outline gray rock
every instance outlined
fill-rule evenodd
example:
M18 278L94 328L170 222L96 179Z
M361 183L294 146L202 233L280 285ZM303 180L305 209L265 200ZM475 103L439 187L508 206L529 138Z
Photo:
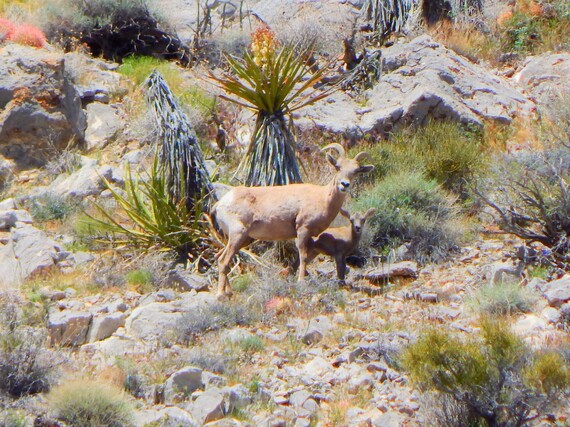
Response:
M11 42L0 49L0 154L9 159L13 159L20 168L28 168L44 165L54 150L64 150L74 135L80 142L83 137L80 130L72 123L71 116L76 115L81 111L81 104L71 96L72 91L66 90L69 83L65 71L63 55L55 50L39 49Z
M319 330L313 329L304 334L301 338L301 341L305 344L310 345L315 344L319 342L323 339L323 335Z
M412 123L424 123L428 118L445 119L482 126L484 120L492 120L509 124L516 115L528 116L533 113L536 105L520 92L506 79L495 76L482 66L475 64L458 54L433 41L428 35L422 35L407 43L397 43L390 47L382 50L383 62L383 75L376 85L365 93L367 103L364 111L346 94L338 92L328 98L335 102L321 102L306 108L303 117L296 121L300 127L312 128L316 126L336 133L354 130L365 133L374 132L389 132L396 128Z
M92 254L88 252L79 251L73 253L74 264L75 266L79 266L84 265L91 262L95 260L95 256Z
M102 178L111 181L112 177L112 168L109 166L98 166L92 162L89 162L78 170L67 176L61 174L49 187L49 191L60 196L67 197L84 198L93 195L99 195L105 189Z
M170 287L182 292L194 290L198 292L203 291L207 291L209 288L209 282L207 278L201 275L189 272L180 268L177 268L169 271L165 282L165 286Z
M202 376L202 381L204 385L204 388L207 389L211 387L216 387L220 388L226 385L226 379L220 376L208 371L203 371Z
M141 344L136 340L131 337L116 334L105 340L83 345L80 350L92 356L95 355L103 355L110 358L117 357L121 357L126 355L137 354L143 355L148 353L148 347Z
M412 261L404 261L399 263L389 264L384 264L377 268L364 274L364 278L373 283L381 283L385 280L394 277L410 277L415 278L418 274L418 264Z
M225 410L226 413L231 413L235 409L241 410L253 402L253 398L250 392L243 384L237 384L231 387L224 387L221 391L225 398L225 402L227 403Z
M304 403L310 398L311 398L311 393L304 389L295 392L290 395L289 400L290 405L291 405L296 408L303 407Z
M358 393L362 389L366 390L370 390L373 386L374 382L374 378L368 374L363 374L358 376L351 378L348 383L348 393L353 395Z
M162 427L178 427L182 426L189 427L198 427L199 425L189 412L177 407L165 407L167 408L155 409L152 408L135 411L133 423L135 427L145 427L151 425L159 425Z
M125 324L126 315L123 313L112 313L107 315L94 317L91 324L87 338L87 342L93 342L105 339L111 336L119 327L123 327Z
M533 57L529 56L518 72L512 77L512 81L531 95L538 103L547 105L551 103L554 97L566 94L570 94L570 53L564 53L555 54L551 53L546 53L541 55Z
M542 310L542 315L545 319L551 323L555 324L558 323L561 318L561 310L559 310L553 307L547 307Z
M0 202L0 211L10 210L14 210L18 208L17 207L16 202L14 198L7 198L9 199L5 199Z
M198 420L202 425L223 418L225 414L224 409L227 406L223 395L219 389L212 387L201 394L189 408L190 412L194 418Z
M196 367L190 366L182 369L172 374L167 380L164 385L164 399L165 403L170 405L191 395L196 390L203 388L204 385L202 381L202 369Z
M92 317L92 314L88 312L80 312L69 310L60 311L58 310L50 310L48 318L48 329L50 337L50 344L53 346L78 346L84 344L86 341Z
M566 275L558 280L556 280L546 283L542 285L541 290L551 306L555 307L559 307L570 300L570 275Z
M32 224L33 220L31 216L27 211L23 210L0 210L0 230L7 230L15 226L18 221L25 224Z
M389 411L371 420L374 427L399 427L404 424L405 416L398 412L393 411Z
M2 267L2 275L0 275L0 285L9 286L17 285L29 278L47 273L57 269L57 261L60 248L58 244L47 236L44 232L30 225L18 223L12 230L7 244L0 247L0 264Z
M87 151L103 148L115 139L119 131L124 127L124 123L120 116L116 107L105 104L95 102L87 105L86 109L87 119L87 127L85 131L85 140Z

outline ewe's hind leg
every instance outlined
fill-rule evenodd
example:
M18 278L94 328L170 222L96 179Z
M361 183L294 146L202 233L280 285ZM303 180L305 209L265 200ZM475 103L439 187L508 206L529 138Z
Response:
M251 240L243 230L238 233L231 233L229 237L227 245L221 253L218 262L219 277L218 290L218 298L225 296L231 296L232 294L231 288L229 283L228 274L230 270L230 265L233 258L244 245Z
M304 280L307 273L307 264L309 260L309 252L308 245L311 238L309 231L305 229L297 229L297 246L299 254L299 259L300 263L299 268L299 274L298 281L300 282Z

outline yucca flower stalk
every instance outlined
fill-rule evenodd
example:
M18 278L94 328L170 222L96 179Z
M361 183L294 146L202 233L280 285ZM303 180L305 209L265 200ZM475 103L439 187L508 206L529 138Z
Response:
M243 60L228 56L226 57L232 73L224 73L221 77L210 74L212 78L229 96L221 97L253 111L257 114L256 125L245 157L240 166L239 170L244 172L246 186L256 186L283 185L302 181L299 167L296 156L296 142L292 130L291 113L328 95L330 91L319 91L312 87L324 77L326 68L322 68L312 74L306 60L310 55L309 51L298 52L292 47L278 45L275 35L268 27L262 27L253 34L249 50L245 52Z

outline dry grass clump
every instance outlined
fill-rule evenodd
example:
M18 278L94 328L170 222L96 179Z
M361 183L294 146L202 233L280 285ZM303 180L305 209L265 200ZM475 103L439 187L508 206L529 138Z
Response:
M50 407L54 410L58 418L71 425L86 427L125 427L131 425L132 417L132 406L122 391L116 387L94 381L80 380L74 380L63 384L53 389L49 396Z
M506 281L500 283L485 285L478 289L473 295L468 303L474 311L484 314L494 316L502 316L530 312L537 301L539 297L534 291L511 281Z

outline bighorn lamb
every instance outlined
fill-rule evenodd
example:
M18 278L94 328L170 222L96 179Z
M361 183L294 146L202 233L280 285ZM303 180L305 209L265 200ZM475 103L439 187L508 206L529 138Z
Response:
M340 209L340 214L348 218L351 224L350 226L328 228L315 239L310 238L309 245L309 253L308 262L312 261L318 254L323 254L328 255L334 258L336 265L338 279L343 283L345 278L346 270L346 257L351 254L358 245L362 234L362 230L367 219L374 215L377 209L371 208L365 214L355 213L351 215L344 209Z
M326 159L336 169L337 173L328 185L298 184L269 187L236 187L224 195L212 208L212 216L228 237L228 241L225 247L218 255L219 282L218 296L231 296L231 289L227 276L230 269L230 263L235 254L254 239L265 240L286 240L295 238L300 260L299 281L303 280L306 274L306 266L308 254L308 243L310 238L319 234L326 229L337 215L345 200L348 190L355 175L373 170L373 165L360 166L360 162L369 155L362 151L352 159L347 158L343 147L337 143L326 145L322 150L332 149L338 152L337 160L327 152Z

